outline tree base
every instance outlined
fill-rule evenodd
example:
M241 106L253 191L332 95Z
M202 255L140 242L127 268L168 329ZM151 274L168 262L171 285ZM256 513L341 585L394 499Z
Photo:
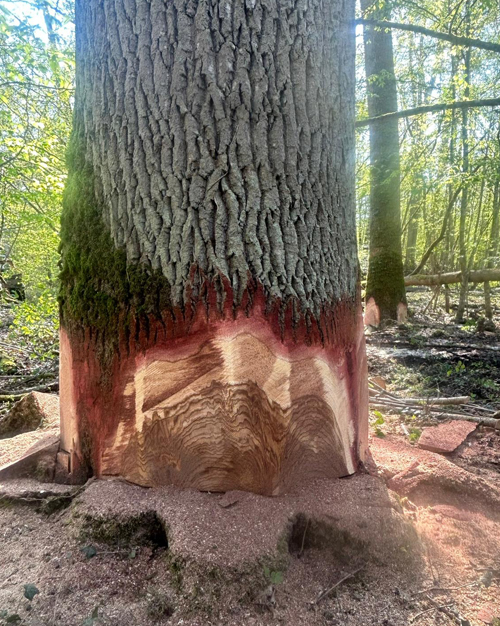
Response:
M367 301L365 309L364 320L365 326L369 326L378 327L382 321L384 321L380 308L373 297ZM407 307L406 303L401 302L397 305L396 312L396 320L398 324L402 324L406 322L407 318Z
M364 457L367 439L367 395L364 385L366 366L361 319L351 315L356 325L348 335L355 340L349 345L306 345L277 337L266 316L253 309L252 316L199 324L187 336L163 341L156 328L154 342L140 338L126 348L122 346L113 361L109 377L97 359L94 341L61 329L61 447L70 454L69 473L80 473L86 465L98 476L119 476L142 486L174 485L209 491L245 490L273 496L290 487L318 477L338 477L354 473Z

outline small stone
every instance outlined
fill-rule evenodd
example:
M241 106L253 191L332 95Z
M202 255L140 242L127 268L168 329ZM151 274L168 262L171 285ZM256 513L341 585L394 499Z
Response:
M454 420L435 427L428 427L424 429L418 443L418 447L424 449L441 454L448 454L457 449L476 428L477 424L462 420Z
M481 579L481 583L486 587L490 587L492 583L493 579L493 573L491 570L487 570L482 576Z

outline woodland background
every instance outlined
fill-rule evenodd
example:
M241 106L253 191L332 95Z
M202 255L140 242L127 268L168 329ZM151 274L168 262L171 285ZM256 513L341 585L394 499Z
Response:
M59 218L66 175L65 152L71 127L74 81L73 3L66 0L0 0L0 268L3 308L9 312L2 322L9 331L0 344L0 375L15 372L18 360L42 364L58 357L58 242ZM432 274L460 269L460 232L462 228L467 268L499 267L500 147L500 107L469 108L465 128L461 111L447 111L402 118L399 122L400 141L402 242L405 274L411 273L443 229L443 221L448 214L443 237L420 272ZM430 104L496 97L500 78L499 52L459 46L415 32L392 29L399 110ZM497 0L403 0L390 3L391 20L491 42L500 41L500 7ZM362 272L366 276L369 248L369 206L370 178L368 125L357 129L357 212L359 253ZM362 28L357 25L357 118L368 118ZM465 129L468 136L468 165L464 168L463 141ZM386 77L379 75L371 78L383 84ZM459 284L450 287L458 293ZM464 322L473 326L474 319Z

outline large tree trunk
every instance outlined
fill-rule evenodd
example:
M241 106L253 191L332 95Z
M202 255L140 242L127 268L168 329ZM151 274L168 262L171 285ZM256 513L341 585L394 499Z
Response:
M364 456L367 439L366 365L358 289L354 199L354 62L353 3L348 0L314 0L292 3L287 0L151 0L76 0L77 82L74 128L62 225L61 360L62 455L72 477L91 471L98 476L119 475L141 485L173 484L213 491L242 489L271 495L314 477L335 477L353 473Z
M401 238L399 134L398 120L394 118L370 124L370 247L366 294L366 304L365 323L377 326L382 320L395 319L402 321L406 318L406 303ZM364 26L365 63L368 98L368 112L370 118L398 110L391 31ZM378 8L377 0L361 0L361 6L364 16L380 19L390 19L390 7Z

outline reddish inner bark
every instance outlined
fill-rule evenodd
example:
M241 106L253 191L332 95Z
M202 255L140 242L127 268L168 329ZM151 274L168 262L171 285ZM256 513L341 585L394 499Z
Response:
M215 291L211 290L208 308L199 304L193 312L169 311L162 320L151 317L138 319L134 336L121 331L118 349L106 369L98 355L99 339L89 331L62 330L61 352L62 447L72 453L73 472L81 464L89 464L96 475L120 475L144 485L171 483L211 490L243 488L263 493L277 493L309 477L346 475L355 471L366 447L366 391L363 386L366 366L361 318L355 304L342 302L330 310L324 310L318 322L301 318L300 324L292 324L292 306L282 316L278 302L269 310L263 291L259 288L234 316L232 298L226 297L223 314L217 312ZM188 429L182 426L194 414L198 416ZM184 398L183 389L191 389Z

